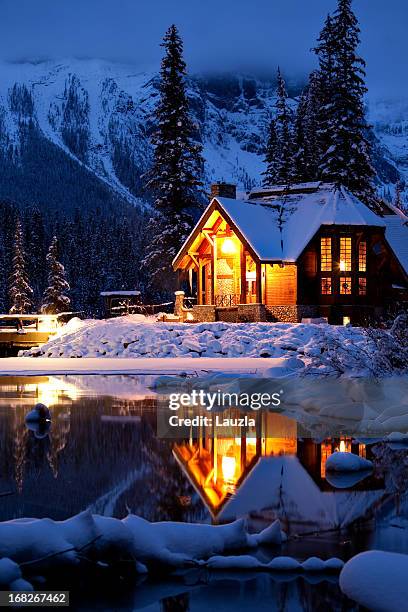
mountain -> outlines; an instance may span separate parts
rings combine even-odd
[[[143,190],[143,175],[151,161],[150,135],[152,131],[151,114],[157,99],[157,73],[138,72],[133,66],[94,60],[70,60],[65,62],[11,63],[0,65],[0,152],[2,168],[0,183],[0,198],[13,200],[23,204],[37,203],[58,210],[71,211],[79,207],[111,209],[124,204],[149,208],[148,197]],[[206,184],[219,180],[233,181],[242,190],[247,190],[259,182],[263,166],[263,154],[268,118],[275,101],[275,84],[273,80],[233,74],[193,75],[188,82],[189,97],[197,128],[197,137],[204,145]],[[374,126],[374,158],[380,188],[391,196],[397,180],[408,180],[408,102],[370,102],[369,109],[370,119]],[[302,84],[289,81],[289,90],[294,108]]]

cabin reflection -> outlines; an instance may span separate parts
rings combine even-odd
[[[363,457],[371,453],[365,444],[354,443],[351,437],[330,438],[318,443],[309,438],[298,438],[298,426],[296,421],[281,414],[264,412],[257,415],[257,428],[240,428],[227,437],[222,434],[222,429],[214,425],[200,427],[199,436],[173,444],[173,453],[185,474],[206,505],[213,517],[217,517],[227,502],[233,497],[244,482],[251,477],[251,473],[262,457],[295,456],[312,478],[321,490],[333,490],[332,486],[326,479],[326,462],[329,456],[337,450],[357,454]],[[380,488],[381,483],[366,478],[367,488]],[[224,411],[223,416],[231,416],[232,410]]]

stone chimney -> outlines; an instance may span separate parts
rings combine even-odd
[[[236,185],[222,182],[217,182],[211,185],[211,199],[215,197],[223,197],[232,199],[236,199]]]

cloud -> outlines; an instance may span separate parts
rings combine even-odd
[[[4,59],[34,59],[44,57],[95,57],[132,62],[141,68],[157,66],[161,56],[160,40],[170,23],[177,23],[185,43],[185,53],[191,71],[207,69],[274,71],[278,63],[286,74],[297,76],[314,67],[315,58],[311,51],[326,14],[335,8],[336,0],[75,0],[4,0],[0,5],[0,56]],[[360,51],[367,60],[368,82],[375,95],[407,94],[407,86],[403,77],[408,48],[405,30],[408,19],[408,3],[404,0],[355,0],[355,8],[361,23],[363,44]]]

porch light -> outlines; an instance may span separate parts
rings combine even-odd
[[[230,238],[225,238],[223,241],[221,248],[221,252],[226,255],[236,254],[236,247],[232,239]]]

